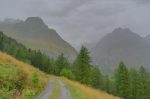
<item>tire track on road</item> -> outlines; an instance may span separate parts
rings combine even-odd
[[[70,91],[66,85],[65,85],[63,81],[59,81],[60,87],[60,92],[58,98],[59,99],[72,99],[72,97]]]
[[[34,99],[50,99],[51,94],[52,95],[54,88],[55,83],[56,82],[52,81],[50,83],[41,94],[37,97]]]

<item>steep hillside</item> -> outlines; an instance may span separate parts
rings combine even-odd
[[[6,32],[4,33],[11,37],[22,43],[26,46],[33,49],[39,49],[43,52],[54,57],[58,55],[59,53],[63,52],[66,56],[71,57],[76,56],[76,50],[68,43],[61,38],[55,30],[51,29],[45,24],[41,18],[37,17],[30,17],[23,21],[15,21],[9,20],[2,22],[0,22],[0,30]]]
[[[150,68],[149,66],[150,64],[150,60],[149,62],[150,56],[150,44],[147,43],[143,38],[129,30],[130,29],[125,29],[119,28],[117,29],[116,29],[111,33],[106,36],[101,40],[100,41],[92,51],[91,55],[93,59],[93,63],[98,65],[106,72],[112,72],[118,65],[120,61],[124,61],[125,64],[129,67],[137,67],[137,68],[142,65],[146,67],[146,68]]]
[[[12,57],[4,53],[0,52],[0,95],[2,99],[10,99],[10,97],[13,97],[13,99],[17,99],[15,98],[20,97],[20,99],[30,99],[32,98],[42,90],[49,81],[49,76],[42,72],[32,66],[19,61]]]

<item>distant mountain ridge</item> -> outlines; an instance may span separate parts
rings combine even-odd
[[[142,65],[146,67],[146,68],[150,68],[150,45],[146,40],[130,30],[130,29],[117,28],[111,33],[107,35],[98,42],[96,46],[92,49],[91,54],[93,60],[92,60],[94,64],[98,65],[106,72],[112,72],[118,65],[120,61],[122,61],[129,67],[137,67],[137,68],[141,66]]]
[[[150,42],[150,34],[148,35],[144,38],[149,44]]]
[[[77,52],[76,51],[69,43],[62,39],[54,29],[50,29],[43,21],[40,17],[30,17],[23,21],[14,21],[10,20],[2,22],[0,22],[0,30],[3,31],[9,36],[13,38],[22,43],[29,48],[36,49],[40,49],[40,50],[48,55],[55,57],[60,53],[64,53],[67,57],[72,57],[76,56]]]

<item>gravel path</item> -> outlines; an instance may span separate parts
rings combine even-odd
[[[52,81],[50,83],[46,88],[36,99],[50,99],[51,94],[52,95],[54,88],[55,83],[56,82]]]
[[[67,86],[61,81],[59,81],[60,87],[60,92],[58,98],[59,99],[72,99],[71,94]]]

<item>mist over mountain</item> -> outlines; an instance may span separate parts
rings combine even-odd
[[[97,42],[90,42],[88,43],[83,43],[82,45],[86,47],[89,51],[90,53],[95,46],[96,46]]]
[[[62,39],[54,29],[50,29],[44,22],[40,17],[30,17],[25,20],[26,21],[19,20],[15,20],[11,19],[0,22],[0,30],[4,32],[7,35],[13,38],[22,43],[29,48],[36,49],[40,49],[40,50],[48,55],[55,57],[60,53],[63,53],[69,58],[76,56],[77,52],[76,51],[69,43]]]
[[[93,63],[99,66],[106,72],[112,72],[118,65],[120,61],[122,61],[129,67],[135,67],[137,68],[141,66],[142,65],[146,67],[147,68],[149,68],[150,62],[150,45],[145,39],[141,37],[137,34],[133,32],[129,29],[117,28],[111,33],[107,35],[103,38],[97,43],[96,47],[93,48],[91,52],[92,59]]]
[[[144,38],[149,44],[150,42],[150,34],[148,35]]]

